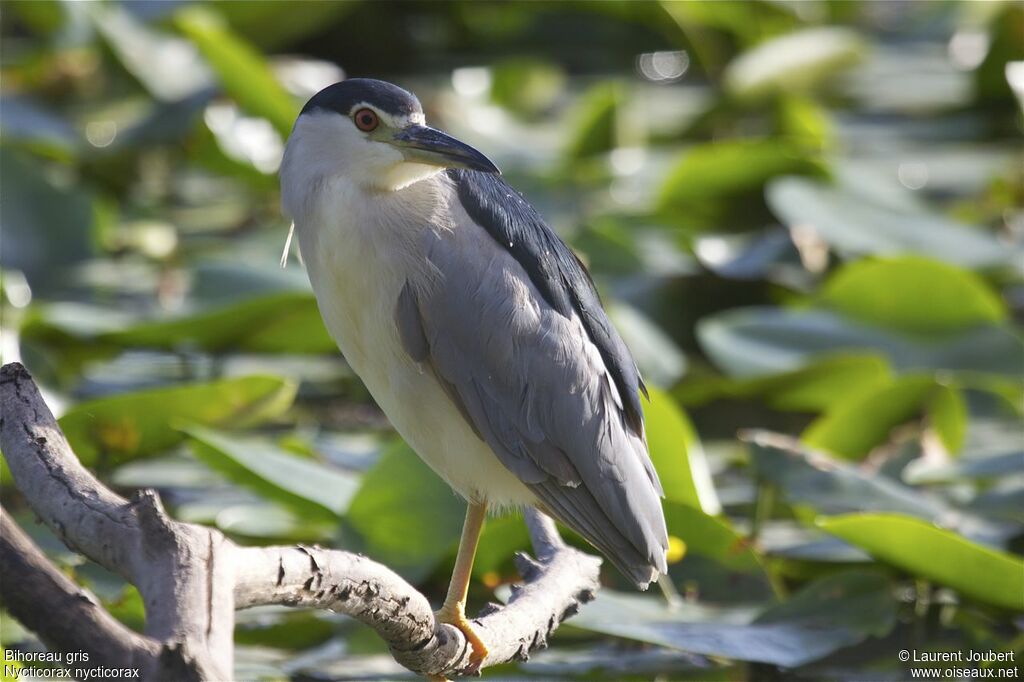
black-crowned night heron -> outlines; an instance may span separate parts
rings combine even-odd
[[[425,462],[469,503],[452,580],[438,619],[462,629],[473,646],[475,663],[484,660],[486,648],[465,617],[464,606],[473,560],[486,510],[534,505],[586,538],[641,589],[666,571],[667,534],[660,499],[662,489],[647,452],[639,393],[645,390],[633,358],[605,314],[586,269],[528,202],[500,177],[498,169],[479,151],[426,125],[418,98],[393,84],[369,79],[352,79],[326,87],[305,104],[288,141],[281,170],[282,205],[296,229],[300,249],[326,325],[344,355],[398,431]]]

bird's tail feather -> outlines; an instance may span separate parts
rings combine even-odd
[[[667,572],[666,552],[667,544],[663,523],[660,528],[648,527],[642,515],[636,517],[636,526],[628,537],[612,521],[587,487],[583,485],[575,487],[562,486],[552,480],[530,486],[549,515],[578,533],[605,555],[638,589],[645,589],[663,573]]]

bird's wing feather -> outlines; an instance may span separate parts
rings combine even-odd
[[[606,318],[584,268],[529,205],[500,179],[477,173],[452,174],[458,200],[452,202],[455,229],[426,231],[424,250],[434,276],[429,286],[406,286],[396,306],[396,320],[403,343],[412,358],[429,365],[467,420],[506,466],[533,490],[547,511],[591,541],[638,584],[645,584],[665,569],[666,533],[659,498],[661,488],[646,451],[638,394],[640,379],[628,351]]]

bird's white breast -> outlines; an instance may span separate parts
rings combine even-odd
[[[451,189],[443,176],[420,181],[398,192],[370,193],[339,177],[319,180],[299,207],[292,208],[301,251],[326,326],[346,358],[400,434],[434,470],[464,497],[501,506],[533,503],[535,497],[478,438],[441,387],[431,370],[413,361],[403,347],[395,321],[395,307],[405,282],[422,285],[432,277],[422,250],[421,230],[449,231],[442,218]]]

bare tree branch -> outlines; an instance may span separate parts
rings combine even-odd
[[[0,595],[6,608],[25,626],[41,634],[49,647],[62,651],[87,651],[93,654],[89,663],[107,667],[127,666],[141,669],[151,663],[158,655],[160,646],[157,642],[132,631],[113,618],[90,592],[78,586],[52,565],[31,540],[11,519],[6,510],[0,508],[0,570],[5,578],[0,583]]]
[[[363,556],[315,547],[239,547],[214,529],[170,520],[153,491],[142,491],[129,502],[109,490],[79,463],[26,370],[16,363],[0,368],[0,444],[18,486],[35,512],[67,545],[123,576],[138,587],[146,605],[147,637],[127,636],[98,605],[83,614],[63,609],[59,625],[45,618],[18,617],[54,646],[100,652],[122,652],[141,667],[145,679],[229,680],[232,671],[234,610],[264,604],[333,609],[370,625],[387,641],[397,661],[415,672],[435,676],[469,673],[469,643],[457,628],[436,622],[427,598],[389,569]],[[484,667],[527,657],[532,648],[540,647],[563,619],[574,614],[597,591],[600,560],[565,546],[549,518],[529,510],[527,521],[537,560],[518,554],[515,561],[526,583],[515,587],[507,606],[491,605],[474,621],[490,652]],[[4,575],[24,575],[28,561],[46,562],[30,544],[6,540],[11,522],[4,516]],[[66,595],[77,587],[48,581],[22,581],[30,600],[43,592]],[[64,631],[88,629],[87,616],[102,624],[89,639],[74,639]],[[47,564],[44,578],[56,571]],[[117,640],[104,647],[105,639]]]

